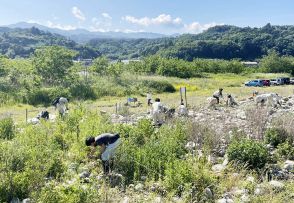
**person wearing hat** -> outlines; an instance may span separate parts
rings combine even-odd
[[[219,104],[219,99],[222,98],[223,98],[222,92],[223,90],[223,88],[219,88],[219,90],[215,92],[214,91],[213,97],[217,99],[217,104]]]
[[[114,156],[115,152],[119,145],[121,141],[120,136],[118,133],[113,134],[111,133],[104,133],[97,136],[95,137],[91,136],[87,138],[86,138],[85,142],[86,146],[91,146],[95,148],[95,147],[99,146],[100,148],[100,155],[101,153],[100,159],[102,160],[103,168],[104,173],[108,174],[110,172],[111,164],[111,158]]]

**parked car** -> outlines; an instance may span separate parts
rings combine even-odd
[[[264,86],[270,86],[271,84],[270,85],[270,80],[264,79],[263,81],[262,79],[263,85]]]
[[[294,78],[291,78],[290,80],[290,84],[294,84]]]
[[[261,87],[263,86],[263,80],[251,80],[253,81],[249,81],[245,83],[245,86],[248,86]]]
[[[277,79],[270,79],[270,85],[275,85],[273,86],[278,85]]]
[[[290,78],[284,77],[280,77],[282,78],[277,78],[277,83],[280,85],[290,84]]]

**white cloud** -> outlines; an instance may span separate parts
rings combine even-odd
[[[213,27],[217,25],[224,25],[222,24],[218,24],[214,22],[205,24],[201,24],[198,22],[193,22],[190,24],[185,24],[184,27],[185,32],[190,33],[196,34],[208,29],[208,28]]]
[[[101,15],[105,18],[110,19],[111,21],[112,17],[107,13],[102,13]]]
[[[42,24],[40,22],[36,20],[31,19],[26,21],[27,23],[38,24]]]
[[[145,17],[141,18],[138,18],[128,15],[122,18],[124,20],[130,23],[136,24],[144,26],[157,25],[181,25],[182,23],[182,19],[178,17],[176,18],[172,18],[171,15],[165,14],[160,14],[160,15],[154,18]]]
[[[76,7],[72,7],[72,11],[71,9],[73,15],[78,19],[82,21],[85,21],[86,19],[86,18],[82,12],[79,8],[75,6]]]
[[[58,23],[54,23],[50,21],[47,21],[47,26],[51,28],[57,28],[63,30],[75,30],[77,27],[69,25],[62,25]]]
[[[104,17],[100,17],[98,18],[94,17],[91,19],[92,23],[91,27],[90,28],[91,31],[106,32],[110,31],[111,25],[112,27],[112,22],[110,18],[108,18],[112,16],[106,17],[102,16]],[[107,16],[106,14],[105,16]]]

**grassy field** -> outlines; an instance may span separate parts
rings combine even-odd
[[[189,107],[196,107],[205,104],[206,98],[212,95],[214,91],[215,91],[221,87],[224,88],[223,95],[231,94],[238,100],[246,99],[251,96],[253,91],[255,90],[261,93],[270,92],[275,92],[283,96],[293,95],[294,90],[294,86],[290,85],[283,86],[261,87],[245,87],[244,83],[249,80],[260,78],[276,78],[280,76],[285,76],[285,74],[267,74],[257,73],[253,74],[242,75],[230,74],[210,74],[205,78],[200,78],[182,79],[173,77],[151,76],[140,76],[136,79],[141,79],[156,80],[160,81],[165,80],[173,84],[177,91],[175,93],[153,94],[152,98],[161,98],[162,102],[170,107],[175,107],[179,105],[180,101],[179,87],[187,87],[187,102]],[[128,97],[104,97],[94,101],[87,101],[85,102],[75,101],[70,104],[70,108],[74,108],[75,105],[82,104],[94,111],[105,111],[109,113],[115,113],[116,108],[115,107],[116,103],[126,103]],[[28,118],[36,117],[37,113],[45,108],[41,106],[36,107],[24,104],[19,104],[17,105],[0,107],[0,117],[11,115],[16,122],[25,122],[26,114],[26,108],[28,111]],[[131,113],[147,112],[149,108],[146,104],[146,97],[138,95],[130,95],[130,97],[137,97],[139,101],[143,103],[142,107],[134,108],[128,108]],[[54,107],[49,107],[48,111],[54,114],[55,112]]]

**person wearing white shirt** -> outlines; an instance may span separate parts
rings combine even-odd
[[[224,97],[223,96],[222,94],[223,88],[220,88],[218,91],[214,92],[213,97],[217,99],[217,104],[219,104],[219,99]]]
[[[185,105],[183,104],[185,103],[181,103],[179,107],[178,108],[178,112],[179,116],[187,116],[188,115],[188,111]]]
[[[148,92],[147,95],[147,104],[149,107],[152,103],[151,104],[152,96],[150,92]]]
[[[164,107],[160,101],[160,99],[158,98],[156,98],[154,103],[152,105],[152,115],[154,124],[162,124],[163,122],[162,114],[164,110]]]

